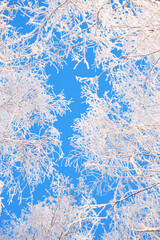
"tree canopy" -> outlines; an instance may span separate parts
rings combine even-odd
[[[10,214],[8,223],[1,230],[1,239],[69,239],[75,240],[102,239],[160,239],[160,215],[159,206],[160,192],[159,188],[160,182],[160,34],[160,0],[121,1],[91,0],[16,0],[12,1],[2,0],[0,4],[0,131],[0,189],[10,204],[17,197],[20,204],[25,204],[20,217],[16,217],[16,213]],[[53,67],[57,72],[70,61],[75,62],[74,69],[84,64],[87,69],[87,76],[80,75],[75,78],[81,85],[81,96],[87,107],[86,112],[79,117],[75,119],[72,127],[74,132],[70,139],[72,150],[66,158],[63,153],[61,134],[55,123],[61,117],[71,109],[71,99],[66,99],[63,91],[56,95],[53,83],[49,85],[48,81],[47,66]],[[34,202],[33,196],[37,186],[45,187],[44,182],[47,178],[50,183],[50,190],[47,191],[43,201]],[[78,171],[79,178],[71,180],[63,174],[62,165]],[[30,204],[26,204],[22,194],[27,188]],[[108,84],[108,88],[103,87],[103,94],[99,93],[103,80]],[[1,209],[7,209],[1,197]]]

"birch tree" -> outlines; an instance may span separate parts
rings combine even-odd
[[[55,162],[52,160],[63,156],[62,155],[60,134],[54,126],[57,115],[63,115],[68,108],[69,101],[66,101],[62,93],[58,95],[54,94],[53,87],[47,85],[47,77],[44,70],[44,66],[42,62],[38,66],[30,59],[31,57],[27,50],[27,44],[24,40],[8,22],[10,22],[14,16],[13,6],[7,8],[7,3],[1,4],[1,29],[0,50],[1,54],[0,75],[0,113],[1,111],[0,120],[1,124],[0,129],[0,173],[1,179],[4,183],[4,187],[8,189],[9,197],[12,201],[13,196],[18,193],[19,198],[21,201],[23,189],[28,186],[31,193],[33,192],[35,187],[38,183],[42,183],[46,176],[52,175],[55,170]]]
[[[86,97],[89,108],[86,114],[82,115],[81,119],[77,119],[74,126],[74,130],[79,134],[73,136],[72,143],[75,149],[75,162],[80,161],[83,165],[84,173],[95,177],[94,185],[91,186],[91,189],[100,188],[102,193],[104,188],[108,194],[105,204],[101,204],[94,206],[101,212],[102,210],[106,212],[105,217],[107,219],[112,216],[113,224],[111,228],[115,235],[107,235],[106,240],[111,238],[120,239],[134,238],[140,235],[138,239],[143,239],[143,233],[145,240],[146,233],[154,239],[159,233],[159,171],[159,129],[158,125],[159,119],[159,106],[158,101],[156,104],[157,95],[152,95],[138,99],[136,97],[132,99],[135,102],[133,110],[129,104],[125,106],[122,101],[122,96],[119,100],[116,96],[110,98],[106,95],[99,99],[96,90],[93,92],[94,87],[90,85],[83,89]],[[113,199],[108,201],[111,193]],[[155,231],[148,231],[155,228]],[[154,105],[154,110],[150,107]]]
[[[86,98],[86,102],[89,106],[87,112],[74,122],[74,129],[77,133],[72,137],[72,144],[75,149],[75,161],[81,160],[84,170],[84,175],[95,176],[95,181],[91,188],[94,189],[98,186],[103,194],[103,189],[113,194],[113,199],[109,202],[106,196],[106,203],[94,206],[101,212],[106,210],[105,219],[112,218],[111,231],[105,234],[103,239],[159,239],[159,205],[157,201],[159,197],[159,143],[160,139],[159,124],[160,113],[159,104],[159,45],[155,37],[153,41],[150,29],[152,29],[155,21],[157,24],[159,12],[159,3],[153,2],[143,2],[138,11],[136,6],[134,15],[130,6],[126,12],[126,4],[118,8],[117,13],[111,12],[111,22],[106,16],[106,29],[108,24],[111,24],[108,35],[110,39],[111,32],[116,39],[112,46],[116,47],[121,52],[113,57],[113,53],[109,47],[110,56],[106,54],[106,58],[103,57],[107,51],[102,51],[99,63],[103,64],[104,71],[99,75],[94,78],[79,78],[77,79],[85,85],[82,88],[82,96]],[[98,82],[105,73],[106,75],[106,80],[110,82],[112,90],[110,92],[104,91],[103,97],[98,97]],[[157,6],[157,10],[151,8],[147,10],[149,4]],[[142,23],[144,20],[145,26],[142,30]],[[148,11],[153,11],[153,14],[147,14]],[[157,37],[160,31],[157,29]],[[131,6],[136,4],[130,2]],[[113,21],[115,25],[111,25]],[[152,47],[148,42],[152,43]]]
[[[82,239],[84,240],[93,239],[93,235],[95,228],[98,223],[96,219],[96,212],[88,207],[92,200],[88,198],[87,202],[82,199],[80,207],[76,204],[76,200],[72,194],[74,187],[68,180],[61,175],[56,175],[56,181],[51,182],[51,191],[46,194],[44,201],[36,204],[35,205],[31,204],[28,206],[28,210],[23,210],[22,214],[20,218],[13,217],[9,224],[6,223],[4,228],[1,233],[1,239],[19,239],[56,239],[70,239],[75,240]],[[90,224],[93,220],[94,226]]]

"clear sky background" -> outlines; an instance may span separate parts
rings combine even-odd
[[[50,0],[50,9],[42,8],[42,12],[37,10],[36,5],[33,14],[35,18],[31,18],[35,25],[30,31],[30,26],[26,24],[29,19],[18,13],[11,23],[19,33],[25,34],[29,33],[26,38],[21,38],[13,44],[16,54],[12,53],[12,40],[10,42],[10,32],[6,43],[1,35],[3,47],[8,41],[11,45],[6,52],[2,50],[2,69],[8,77],[8,83],[2,81],[2,95],[9,94],[9,101],[6,96],[1,100],[6,103],[1,105],[3,122],[6,126],[2,132],[10,136],[10,129],[17,133],[15,138],[7,140],[2,135],[2,148],[7,149],[1,153],[8,170],[0,174],[12,179],[12,171],[8,166],[7,156],[11,148],[11,169],[13,160],[12,154],[19,153],[15,168],[20,165],[20,171],[28,173],[27,186],[23,194],[23,199],[20,204],[16,194],[9,206],[7,201],[8,197],[5,187],[2,194],[4,207],[1,214],[0,223],[4,220],[8,220],[13,213],[20,218],[21,210],[27,207],[27,203],[31,203],[30,193],[27,189],[30,179],[34,186],[34,176],[31,165],[38,164],[32,167],[37,175],[38,170],[37,165],[42,162],[41,157],[46,160],[48,155],[56,154],[52,145],[57,138],[53,137],[52,133],[59,136],[47,122],[52,120],[45,107],[53,106],[53,118],[54,116],[54,104],[58,104],[49,100],[47,95],[37,94],[37,89],[40,89],[41,77],[45,77],[41,68],[41,60],[46,63],[48,59],[53,61],[53,65],[47,65],[45,70],[48,77],[47,84],[51,85],[56,95],[62,92],[67,101],[71,101],[69,108],[63,116],[57,116],[57,121],[53,125],[60,131],[64,158],[56,162],[54,156],[52,162],[57,164],[56,168],[61,173],[69,178],[74,183],[76,191],[75,198],[85,197],[90,200],[90,192],[99,205],[94,205],[93,209],[97,208],[98,217],[88,218],[99,221],[104,215],[107,219],[97,230],[94,240],[102,239],[103,229],[108,230],[111,216],[112,224],[106,238],[124,239],[153,237],[144,227],[150,228],[159,227],[159,202],[159,127],[159,67],[160,57],[159,44],[160,32],[158,26],[160,5],[160,1],[145,1],[140,3],[136,1],[117,2],[93,1],[68,1]],[[73,150],[70,144],[70,139],[74,134],[73,130],[74,120],[81,117],[80,121],[75,124],[75,128],[79,129],[78,137],[73,139],[73,146],[75,143],[75,154],[72,159],[85,157],[78,162],[83,166],[81,174],[89,186],[86,191],[84,184],[79,197],[77,187],[80,173],[74,168],[74,164],[66,167],[66,159]],[[37,186],[33,194],[33,204],[43,200],[47,190],[51,192],[50,187],[51,179],[45,179],[44,183]],[[57,66],[56,62],[69,51],[73,49],[72,56],[80,60],[85,59],[85,45],[88,49],[86,55],[89,66],[82,62],[74,69],[77,62],[72,61],[70,56],[62,62],[63,66]],[[17,96],[13,90],[17,82],[23,84],[32,73],[37,86],[24,84],[23,91],[19,91]],[[27,63],[27,68],[24,72],[20,70],[20,74],[13,70],[13,77],[10,77],[10,70],[14,64],[19,63],[19,55],[17,50],[19,45],[21,50],[20,61],[22,65]],[[28,73],[28,63],[36,64],[35,71],[39,75],[36,80],[34,72]],[[23,111],[28,120],[20,118],[18,127],[15,123],[17,115]],[[83,83],[86,88],[83,93],[87,95],[88,107],[85,103],[85,99],[81,98],[81,89]],[[39,133],[43,143],[36,146],[34,133]],[[35,160],[29,165],[25,155],[31,150],[35,153],[28,158]],[[24,141],[23,146],[14,140],[19,137],[20,132]],[[76,81],[76,76],[87,78],[85,83]],[[29,113],[32,95],[28,94],[33,91],[34,105]],[[24,186],[22,175],[18,176],[18,184]],[[45,145],[46,133],[53,139]],[[99,88],[98,93],[93,89],[98,79]],[[16,0],[19,3],[30,4],[33,0],[25,1]],[[86,201],[85,209],[92,210],[92,206]],[[25,126],[30,127],[32,122],[31,135]],[[93,83],[89,78],[99,76]],[[18,170],[15,170],[13,179],[17,178]],[[98,188],[103,191],[103,197],[98,192]],[[92,49],[96,52],[96,64]],[[50,171],[50,163],[44,167]],[[30,48],[25,41],[33,43]],[[40,4],[44,0],[34,0]],[[43,18],[44,22],[39,25],[39,21]],[[47,33],[51,30],[53,38]],[[37,122],[36,116],[43,120]],[[86,118],[82,118],[81,114],[86,114]],[[24,110],[20,103],[25,103]],[[31,10],[28,18],[32,15],[32,6]],[[14,0],[8,2],[14,5]],[[21,123],[21,130],[17,129]],[[157,229],[152,233],[156,235]],[[3,115],[3,110],[8,113]],[[11,173],[11,177],[5,176]],[[6,88],[9,81],[10,86]],[[83,221],[85,217],[81,214]],[[22,47],[23,39],[25,43]],[[62,33],[62,39],[59,38]],[[50,51],[48,55],[48,46]]]

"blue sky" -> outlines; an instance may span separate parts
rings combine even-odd
[[[157,226],[158,206],[154,206],[154,201],[158,203],[158,191],[154,194],[155,188],[159,183],[159,175],[157,169],[159,165],[159,134],[158,130],[159,112],[158,90],[159,78],[159,49],[158,42],[159,30],[157,26],[158,19],[155,6],[159,4],[148,1],[148,8],[144,3],[144,9],[137,6],[133,1],[133,10],[128,1],[117,7],[117,2],[108,2],[101,6],[103,1],[95,1],[95,9],[85,9],[85,4],[94,2],[90,1],[70,1],[49,0],[52,8],[44,11],[40,17],[39,13],[36,19],[31,18],[35,23],[35,33],[27,39],[29,43],[34,43],[31,48],[22,43],[23,37],[13,46],[9,38],[9,46],[6,52],[2,50],[2,59],[1,66],[8,66],[4,69],[10,70],[10,61],[16,65],[20,58],[22,69],[26,69],[27,75],[22,76],[25,71],[15,71],[15,76],[7,75],[8,79],[4,76],[3,88],[2,93],[7,92],[7,97],[2,97],[2,108],[7,114],[2,115],[3,123],[8,120],[2,132],[12,130],[17,134],[12,142],[12,131],[11,132],[11,141],[7,139],[8,146],[6,148],[6,139],[2,140],[7,152],[2,155],[2,161],[8,171],[4,171],[9,180],[16,179],[18,172],[18,184],[23,186],[23,172],[28,173],[29,179],[34,184],[33,177],[41,180],[39,169],[44,169],[44,175],[52,169],[51,161],[47,157],[53,156],[52,165],[56,162],[56,170],[69,177],[77,188],[79,176],[84,173],[83,180],[89,185],[85,194],[92,193],[98,204],[105,203],[105,207],[100,205],[98,211],[100,217],[109,216],[98,229],[95,236],[95,240],[101,239],[102,229],[108,230],[111,216],[113,223],[110,234],[115,234],[116,238],[121,239],[124,232],[130,232],[126,238],[137,237],[137,223],[140,223],[138,227],[149,226],[149,218],[154,221],[150,226]],[[41,83],[46,85],[42,79],[45,75],[41,66],[34,63],[33,71],[39,76],[32,75],[37,84],[30,85],[30,77],[33,72],[27,72],[31,59],[39,63],[39,59],[46,64],[47,60],[53,61],[53,65],[46,65],[45,70],[48,77],[47,83],[52,86],[56,96],[62,92],[67,101],[71,101],[69,108],[63,116],[57,116],[57,120],[54,124],[55,97],[52,110],[46,111],[52,106],[52,102],[42,89],[42,94],[38,94],[38,90],[42,88]],[[8,197],[5,187],[2,194],[4,207],[1,216],[0,221],[9,220],[13,212],[19,218],[22,209],[26,208],[31,199],[28,185],[23,193],[23,201],[19,203],[17,194],[9,206],[7,201]],[[51,179],[45,179],[44,183],[37,186],[33,194],[33,204],[43,200],[46,193],[50,188]],[[11,23],[19,33],[24,34],[30,32],[30,25],[26,26],[27,18],[18,13]],[[74,163],[66,167],[66,159],[73,149],[70,144],[70,138],[78,153],[74,155],[72,160],[75,160],[79,153],[80,159],[79,164],[83,170],[80,174],[74,167]],[[59,136],[52,126],[52,119],[54,125],[60,132],[64,157],[58,161],[58,155],[53,147],[55,139],[56,150]],[[91,77],[100,76],[98,82],[81,82],[76,81],[76,77]],[[27,82],[23,87],[24,91],[19,91],[20,94],[16,95],[14,81],[20,82],[19,87]],[[72,55],[62,60],[63,67],[55,63],[71,50]],[[86,98],[81,98],[81,86],[86,86],[84,93],[90,106],[85,103]],[[12,171],[15,161],[14,153],[21,153],[17,159],[13,178]],[[17,112],[24,112],[24,118],[18,115],[20,123],[16,125],[17,121]],[[42,143],[36,145],[37,133],[42,137]],[[84,60],[75,68],[76,62],[72,61],[71,56],[79,61]],[[16,50],[11,61],[9,55],[12,50],[12,46]],[[73,124],[78,134],[73,138]],[[11,172],[7,164],[11,157]],[[17,51],[19,44],[24,55]],[[53,39],[47,33],[52,29]],[[147,15],[150,10],[155,19]],[[26,1],[17,0],[17,2],[35,2],[30,0]],[[85,56],[89,64],[88,69],[85,63]],[[47,136],[52,137],[45,145]],[[20,133],[24,142],[19,142]],[[43,25],[39,24],[43,14]],[[74,120],[77,118],[82,118],[74,124]],[[34,0],[38,3],[42,4],[42,0]],[[21,107],[21,102],[25,103],[25,108]],[[81,15],[81,6],[84,11],[84,15]],[[33,108],[29,111],[32,104],[31,99],[33,99]],[[76,201],[81,198],[75,194]],[[10,86],[6,89],[6,85],[9,81]],[[85,24],[80,20],[83,16]],[[5,56],[9,63],[5,63]],[[156,43],[152,45],[153,38]],[[36,42],[36,37],[41,39]],[[27,68],[22,67],[27,63]],[[34,92],[33,97],[29,92]],[[41,164],[43,159],[46,164]],[[86,171],[89,175],[85,178]],[[147,26],[143,27],[147,20]],[[95,89],[99,84],[99,90]],[[63,99],[61,105],[65,105]],[[102,213],[100,207],[104,207]],[[67,9],[68,3],[71,8]],[[4,46],[2,35],[2,46]],[[54,113],[52,118],[50,112]],[[40,121],[36,119],[39,115]],[[27,157],[29,151],[32,153]],[[35,16],[38,11],[35,9]],[[57,156],[57,163],[54,157]],[[9,3],[14,4],[14,0]],[[35,141],[25,141],[30,139]],[[83,190],[87,186],[83,185]],[[145,216],[149,215],[148,220]],[[87,53],[85,48],[87,44]],[[14,90],[12,95],[12,86]],[[94,68],[95,64],[98,69]],[[149,199],[153,199],[152,203]]]

